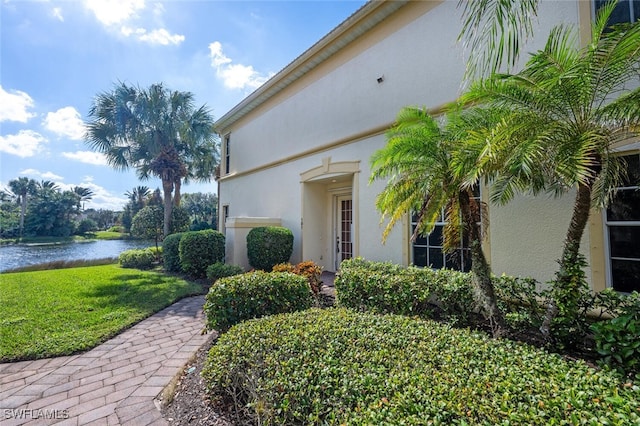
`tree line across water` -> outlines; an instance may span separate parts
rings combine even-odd
[[[138,186],[124,193],[129,198],[122,211],[117,211],[106,209],[84,209],[85,203],[95,195],[91,189],[79,186],[64,190],[53,182],[44,180],[39,182],[24,176],[10,181],[6,190],[0,192],[0,238],[9,239],[24,237],[68,237],[72,235],[81,235],[102,230],[115,229],[120,232],[145,237],[153,238],[148,228],[157,225],[148,221],[148,211],[160,211],[160,231],[163,224],[163,198],[159,189],[152,191],[147,186]],[[199,193],[183,194],[181,206],[176,208],[174,215],[180,218],[180,229],[217,229],[217,194]],[[146,208],[137,221],[137,228],[131,231],[137,215]]]

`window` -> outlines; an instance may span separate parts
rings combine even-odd
[[[627,178],[622,187],[617,188],[615,197],[606,211],[605,223],[606,237],[608,241],[607,259],[610,286],[615,290],[622,292],[640,291],[640,153],[623,157],[627,165]]]
[[[619,0],[610,18],[609,23],[611,25],[622,23],[634,22],[640,18],[640,0]],[[596,11],[608,2],[608,0],[594,0],[594,7]]]
[[[226,221],[229,216],[229,205],[223,205],[222,208],[222,223],[220,228],[223,230],[223,233],[226,233]]]
[[[468,239],[463,235],[460,247],[451,253],[445,254],[442,245],[443,229],[446,224],[443,210],[430,235],[418,235],[412,246],[412,263],[416,266],[424,267],[428,266],[434,269],[439,269],[446,268],[464,271],[469,271],[471,268],[471,258]],[[478,187],[473,190],[475,202],[480,203],[480,191]],[[413,214],[411,225],[411,236],[416,228],[417,216]]]
[[[230,134],[225,135],[225,144],[224,148],[225,158],[225,167],[224,171],[226,175],[230,173]]]

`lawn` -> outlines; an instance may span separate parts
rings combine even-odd
[[[152,271],[143,271],[132,269],[122,269],[116,264],[53,270],[0,274],[0,362],[42,358],[66,355],[89,349],[117,334],[124,329],[158,311],[185,296],[203,293],[202,286],[179,278]]]

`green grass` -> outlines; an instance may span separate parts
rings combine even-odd
[[[122,269],[117,264],[67,269],[0,274],[0,362],[34,359],[72,354],[92,348],[119,333],[124,329],[156,312],[187,295],[201,294],[203,290],[200,285],[154,271],[143,271],[132,269]]]
[[[90,235],[99,240],[116,240],[131,239],[131,238],[128,233],[124,233],[109,231],[97,231],[97,232],[89,234]]]

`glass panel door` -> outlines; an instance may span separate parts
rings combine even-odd
[[[335,266],[337,271],[342,261],[353,257],[353,204],[351,195],[336,196],[335,208],[336,206],[336,213],[335,217],[336,227],[335,233],[336,241]]]

